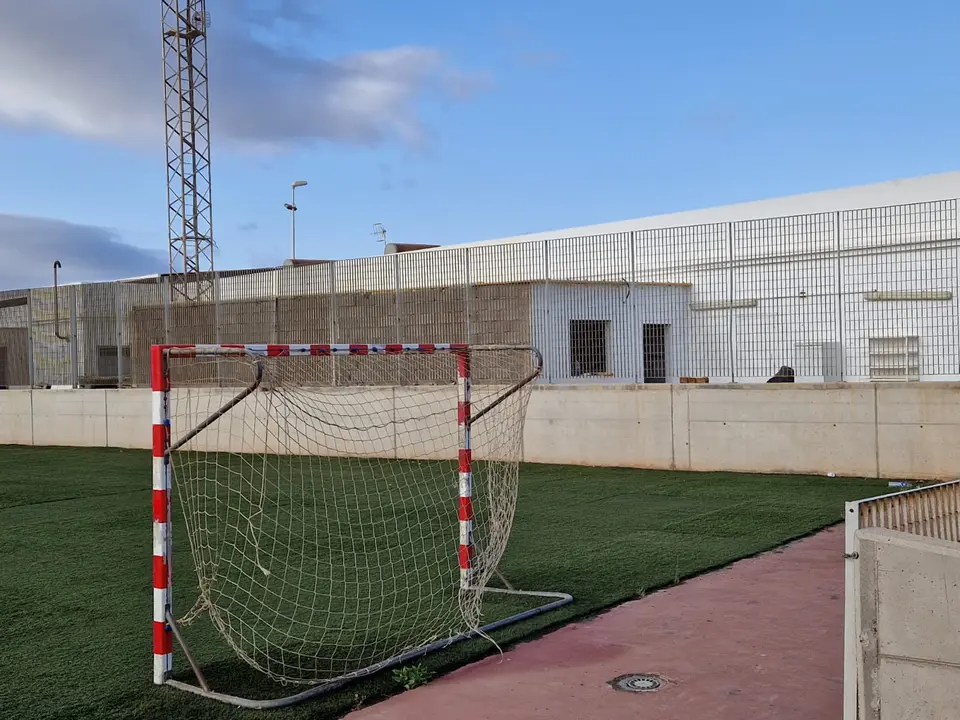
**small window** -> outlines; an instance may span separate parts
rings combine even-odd
[[[8,350],[6,346],[0,346],[0,387],[6,387],[8,384]]]
[[[118,379],[120,376],[118,361],[118,350],[117,346],[98,346],[97,373],[97,377],[104,379]],[[122,350],[123,356],[123,368],[129,368],[130,350],[130,346],[123,346]]]
[[[920,339],[916,336],[903,337],[869,338],[869,359],[870,379],[876,381],[914,381],[919,380],[920,372]]]
[[[666,383],[667,375],[666,342],[668,325],[660,324],[644,324],[642,329],[643,335],[643,383]]]
[[[603,375],[608,374],[607,344],[607,333],[609,322],[602,320],[570,320],[570,372],[572,376],[591,375]]]

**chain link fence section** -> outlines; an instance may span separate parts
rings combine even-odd
[[[153,343],[410,343],[533,344],[546,359],[541,383],[795,382],[960,380],[960,245],[956,199],[916,204],[692,226],[636,230],[604,235],[425,249],[373,257],[254,270],[218,272],[205,280],[203,297],[175,291],[167,277],[0,292],[0,387],[148,387],[149,349]],[[346,356],[330,366],[329,376],[311,378],[312,385],[367,384],[362,364]],[[430,383],[433,377],[407,377],[398,365],[396,384]]]

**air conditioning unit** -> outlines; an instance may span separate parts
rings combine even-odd
[[[842,347],[838,341],[809,341],[796,344],[796,352],[797,365],[794,369],[797,381],[802,382],[806,380],[828,382],[842,382]]]

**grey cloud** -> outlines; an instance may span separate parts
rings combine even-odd
[[[316,58],[317,30],[322,24],[316,4],[300,0],[212,0],[207,4],[212,16],[209,38],[212,122],[218,139],[249,149],[271,151],[318,139],[371,145],[395,137],[416,148],[430,138],[419,118],[418,103],[427,92],[453,99],[468,97],[480,87],[477,79],[452,69],[438,49],[418,46],[403,46],[369,51],[332,59]],[[139,146],[156,147],[162,142],[163,112],[160,79],[160,20],[157,4],[122,0],[85,0],[81,2],[0,0],[0,122],[15,126],[42,127],[66,133]]]
[[[103,228],[74,224],[57,220],[4,214],[0,214],[0,290],[48,286],[52,284],[52,265],[55,260],[60,260],[63,266],[60,275],[62,282],[110,280],[165,271],[165,263],[160,253],[145,250],[126,244],[113,232]]]

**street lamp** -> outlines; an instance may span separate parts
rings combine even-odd
[[[296,202],[296,188],[308,185],[308,182],[304,180],[297,180],[291,183],[292,193],[292,198],[291,203],[285,203],[284,207],[291,212],[291,259],[296,260],[296,213],[297,209]]]

